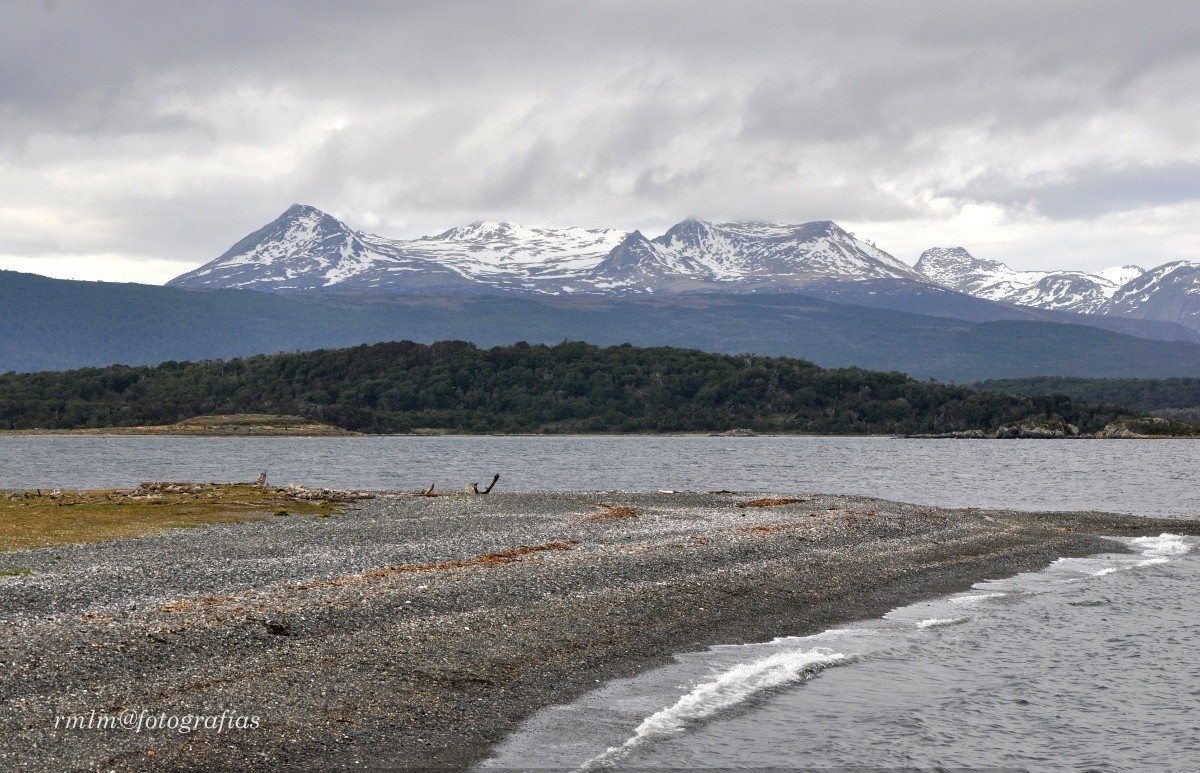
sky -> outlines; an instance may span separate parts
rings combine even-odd
[[[0,267],[62,278],[160,283],[211,260],[295,203],[312,204],[360,229],[396,238],[416,237],[482,219],[555,227],[636,228],[653,237],[685,217],[796,223],[830,219],[910,264],[929,246],[958,246],[1021,269],[1094,269],[1200,258],[1200,4],[1182,1],[896,2],[661,2],[634,0],[538,2],[211,0],[199,3],[0,0],[0,255]]]

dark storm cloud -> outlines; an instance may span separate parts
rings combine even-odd
[[[6,5],[0,41],[0,254],[31,255],[32,249],[169,257],[193,263],[219,253],[245,230],[299,200],[363,221],[448,227],[465,218],[504,217],[538,223],[651,227],[691,214],[788,220],[830,218],[924,229],[969,204],[1070,221],[1196,199],[1195,170],[1199,160],[1200,5],[1177,2],[669,2],[323,2],[215,0],[192,4],[58,1]]]

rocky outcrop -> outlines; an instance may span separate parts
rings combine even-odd
[[[1072,438],[1080,436],[1079,427],[1058,420],[1036,419],[1028,419],[1018,422],[1001,426],[993,436],[999,439],[1041,439]]]
[[[1149,416],[1145,417],[1119,419],[1109,424],[1095,434],[1097,438],[1137,439],[1158,438],[1200,437],[1200,427],[1187,423],[1160,417]]]

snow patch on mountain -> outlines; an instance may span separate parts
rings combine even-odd
[[[1145,270],[1138,266],[1134,265],[1124,265],[1108,268],[1097,272],[1096,275],[1120,287],[1137,278],[1144,274]]]
[[[480,221],[464,227],[454,228],[440,234],[409,241],[376,239],[397,254],[437,262],[453,268],[468,277],[483,281],[488,278],[513,279],[525,274],[536,275],[542,278],[571,278],[594,267],[626,238],[628,233],[613,229],[591,230],[580,228],[555,229],[547,228],[531,228],[508,222]]]

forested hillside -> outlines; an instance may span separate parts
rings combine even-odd
[[[1019,395],[1065,395],[1075,399],[1098,403],[1116,403],[1138,410],[1194,423],[1200,422],[1200,378],[1125,379],[1098,378],[1036,377],[1034,378],[991,380],[976,384],[977,388]]]
[[[406,432],[424,428],[464,432],[624,432],[753,430],[845,434],[882,433],[926,433],[995,428],[1004,423],[1031,417],[1058,418],[1094,432],[1121,413],[1121,408],[1092,406],[1064,397],[1016,397],[912,379],[902,374],[848,369],[824,369],[800,359],[720,355],[674,348],[599,347],[575,342],[553,346],[520,344],[484,350],[458,340],[427,345],[405,342],[197,363],[167,362],[155,367],[123,366],[0,376],[0,427],[11,429],[104,427],[170,423],[202,414],[259,413],[296,414],[360,432]]]

